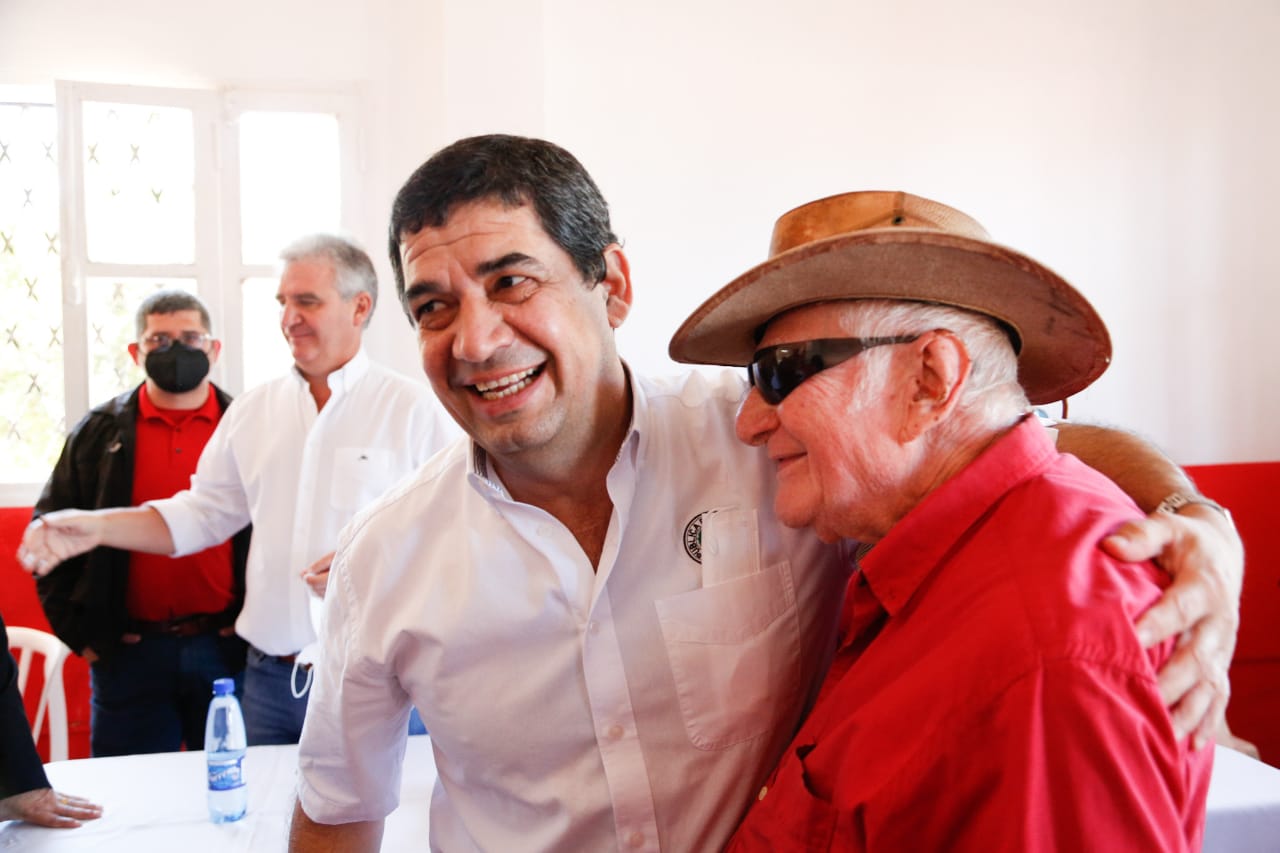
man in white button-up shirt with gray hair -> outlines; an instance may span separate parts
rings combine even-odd
[[[198,551],[252,522],[254,528],[246,568],[246,597],[235,631],[250,643],[244,686],[244,710],[250,745],[297,742],[306,710],[319,598],[339,531],[355,514],[403,476],[416,469],[456,434],[426,386],[372,362],[362,347],[362,335],[376,304],[377,278],[366,252],[343,237],[320,234],[301,238],[282,251],[283,266],[277,293],[281,328],[295,363],[287,374],[248,391],[231,404],[204,450],[190,489],[139,508],[50,514],[34,524],[26,539],[41,539],[69,555],[100,545],[177,555]]]

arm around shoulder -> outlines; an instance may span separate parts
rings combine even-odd
[[[380,849],[384,826],[384,820],[367,821],[339,824],[324,824],[313,821],[304,811],[300,802],[296,801],[290,829],[288,850],[292,853],[327,853],[339,851],[351,851],[355,853],[372,852]]]
[[[1110,478],[1148,514],[1148,518],[1123,524],[1100,544],[1116,558],[1128,561],[1153,559],[1175,578],[1160,600],[1141,617],[1137,626],[1140,638],[1148,648],[1172,636],[1185,635],[1174,654],[1160,671],[1160,686],[1179,732],[1194,732],[1201,747],[1222,722],[1230,690],[1227,675],[1239,624],[1239,606],[1243,575],[1243,545],[1226,511],[1209,502],[1183,501],[1170,511],[1164,501],[1174,495],[1197,495],[1195,486],[1183,471],[1155,447],[1130,433],[1100,427],[1060,424],[1058,446]]]
[[[1110,479],[1135,501],[1144,512],[1153,512],[1168,495],[1178,492],[1194,492],[1194,486],[1181,468],[1156,447],[1138,436],[1120,429],[1073,423],[1057,424],[1059,450],[1073,455]]]

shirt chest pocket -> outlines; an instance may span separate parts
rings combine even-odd
[[[331,470],[332,474],[330,493],[330,500],[335,507],[353,512],[365,507],[390,487],[396,480],[401,472],[396,469],[394,456],[390,450],[376,448],[340,447],[334,450]]]
[[[800,631],[790,564],[784,561],[747,576],[695,590],[655,602],[687,734],[692,745],[705,750],[721,749],[771,732],[781,719],[788,718],[801,696]]]

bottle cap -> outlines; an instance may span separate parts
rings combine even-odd
[[[233,694],[235,689],[235,683],[233,678],[218,678],[213,683],[213,694],[217,696]]]

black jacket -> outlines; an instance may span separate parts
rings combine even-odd
[[[70,432],[59,459],[35,507],[33,518],[64,508],[94,509],[131,506],[139,387],[91,410]],[[127,627],[128,616],[126,599],[129,559],[128,551],[102,547],[66,561],[36,581],[40,602],[55,634],[79,655],[88,646],[104,661],[114,654]],[[247,527],[233,537],[234,611],[238,613],[243,603],[245,570],[251,528]],[[224,412],[232,398],[213,385],[219,405]]]
[[[17,668],[9,650],[8,635],[0,617],[0,799],[50,786],[32,738],[22,696],[17,687]]]

